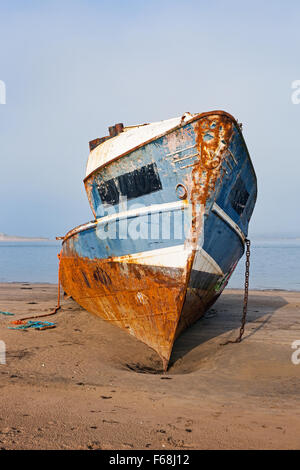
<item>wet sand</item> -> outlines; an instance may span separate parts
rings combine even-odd
[[[6,343],[6,365],[0,363],[0,449],[236,449],[300,449],[300,365],[294,365],[291,360],[293,341],[300,340],[300,292],[272,291],[250,291],[248,321],[242,343],[223,346],[219,343],[236,337],[240,325],[243,291],[226,290],[205,317],[183,333],[175,344],[168,374],[155,373],[161,366],[160,360],[152,350],[124,332],[81,309],[72,299],[62,299],[62,309],[54,316],[40,320],[57,322],[56,328],[42,331],[29,330],[23,331],[9,330],[10,321],[26,316],[48,313],[56,304],[57,287],[49,284],[0,284],[0,309],[14,313],[14,317],[0,316],[0,339]]]

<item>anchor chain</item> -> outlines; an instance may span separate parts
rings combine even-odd
[[[224,343],[222,343],[222,345],[226,345],[232,343],[239,343],[241,342],[245,327],[247,313],[248,299],[249,279],[250,257],[250,240],[245,238],[246,250],[245,275],[244,296],[243,309],[243,313],[241,321],[241,325],[239,335],[234,341],[230,340]]]

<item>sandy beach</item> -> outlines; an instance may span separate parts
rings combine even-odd
[[[0,284],[0,309],[14,313],[14,317],[0,315],[0,339],[6,343],[6,364],[0,364],[0,448],[5,449],[281,449],[300,449],[300,365],[294,365],[291,360],[293,341],[300,340],[300,293],[283,291],[250,291],[248,321],[242,343],[222,346],[222,342],[236,337],[240,323],[243,295],[242,291],[227,289],[206,316],[183,334],[175,344],[168,374],[159,373],[161,364],[156,354],[145,345],[120,330],[83,310],[71,299],[62,299],[62,308],[56,315],[42,320],[56,322],[56,328],[42,331],[31,330],[21,331],[8,329],[11,321],[22,317],[48,313],[56,304],[57,286],[49,284]]]

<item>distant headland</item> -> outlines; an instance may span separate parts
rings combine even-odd
[[[8,235],[0,232],[0,242],[36,242],[34,241],[45,242],[50,241],[50,239],[49,238],[37,237],[25,237],[12,235]]]

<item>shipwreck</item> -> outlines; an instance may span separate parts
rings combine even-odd
[[[125,127],[121,123],[110,127],[108,136],[91,141],[84,183],[94,220],[73,229],[64,236],[60,258],[60,280],[65,292],[86,310],[119,327],[140,340],[156,351],[163,361],[163,369],[167,369],[174,342],[180,333],[204,314],[221,294],[244,251],[249,221],[255,205],[257,188],[255,172],[242,134],[241,125],[229,114],[223,111],[213,111],[199,114],[186,113],[179,117],[152,123]]]

